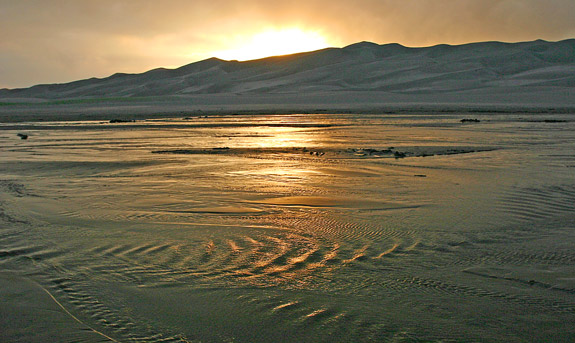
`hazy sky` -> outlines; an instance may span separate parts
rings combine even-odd
[[[395,42],[408,46],[427,46],[441,43],[454,44],[492,40],[512,42],[540,39],[555,41],[575,37],[575,0],[356,0],[352,1],[332,0],[138,0],[0,0],[0,87],[25,87],[40,83],[66,82],[89,77],[104,77],[116,72],[141,72],[157,67],[176,67],[214,56],[239,59],[230,50],[240,49],[242,45],[252,44],[254,35],[285,30],[291,30],[310,37],[310,47],[343,46],[360,41],[371,41],[379,44]],[[293,37],[305,47],[306,37]],[[274,40],[286,44],[289,39],[282,36]],[[260,44],[271,46],[269,40]]]

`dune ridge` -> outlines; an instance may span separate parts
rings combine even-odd
[[[396,44],[380,45],[368,42],[356,43],[343,48],[329,48],[311,52],[240,62],[212,58],[173,69],[158,68],[139,74],[117,73],[105,78],[94,78],[62,84],[39,85],[23,89],[0,89],[0,98],[38,98],[42,99],[163,96],[168,95],[229,94],[285,94],[307,92],[370,91],[401,93],[400,94],[440,93],[491,88],[520,87],[522,91],[534,91],[544,89],[572,89],[575,85],[575,38],[558,42],[536,41],[517,43],[485,42],[452,46],[442,45],[420,48],[411,48]]]

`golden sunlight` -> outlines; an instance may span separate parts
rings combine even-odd
[[[317,50],[325,48],[329,46],[325,38],[316,32],[310,31],[306,31],[296,28],[291,29],[275,30],[270,30],[256,34],[248,38],[243,36],[235,37],[234,42],[230,44],[237,48],[215,52],[213,56],[227,60],[238,60],[242,61],[274,56]]]

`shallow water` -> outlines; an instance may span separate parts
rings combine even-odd
[[[73,337],[73,341],[323,342],[402,341],[575,341],[575,181],[575,123],[569,115],[479,115],[480,123],[460,123],[461,115],[346,115],[218,116],[114,124],[99,122],[0,124],[0,270],[16,280],[31,282],[29,298],[40,294],[75,325],[38,313],[32,323],[11,324],[6,318],[18,315],[4,309],[0,341],[45,341],[29,332],[41,323],[48,337]],[[26,293],[4,292],[5,303],[17,307],[25,303]],[[30,135],[27,140],[17,139],[20,132]]]

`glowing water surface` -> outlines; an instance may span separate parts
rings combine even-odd
[[[0,338],[38,342],[50,337],[73,337],[74,341],[328,342],[341,341],[520,341],[531,340],[568,341],[575,338],[575,252],[575,208],[575,124],[569,116],[552,116],[564,122],[545,122],[547,115],[481,115],[479,123],[460,123],[461,115],[348,115],[216,116],[114,124],[101,122],[3,124],[0,139],[0,280],[29,280],[30,293],[0,293],[11,306],[22,308],[23,296],[37,297],[63,316],[55,322],[50,315],[39,313],[32,323],[11,327],[2,320]],[[30,135],[26,141],[17,138],[19,131]],[[45,333],[30,334],[41,325]]]

